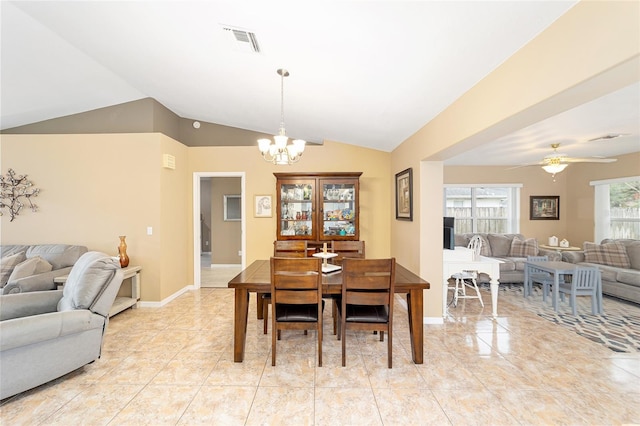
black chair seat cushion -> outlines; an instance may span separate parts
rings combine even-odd
[[[389,316],[389,312],[386,305],[347,305],[346,310],[346,322],[359,322],[380,323],[384,323],[388,322]],[[340,312],[342,306],[338,305]]]
[[[276,304],[275,315],[276,320],[280,322],[317,322],[318,320],[317,304]],[[323,299],[322,304],[322,309],[324,310],[325,303]]]

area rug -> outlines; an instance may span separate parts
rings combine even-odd
[[[572,315],[571,310],[567,303],[562,303],[557,314],[552,308],[548,298],[546,303],[542,303],[542,291],[539,287],[534,289],[534,295],[524,299],[522,294],[522,286],[501,287],[500,297],[505,299],[514,304],[545,319],[567,328],[588,339],[604,345],[613,351],[629,353],[634,352],[640,352],[640,306],[632,303],[605,296],[603,298],[603,315],[591,315],[590,297],[579,297],[576,317]]]

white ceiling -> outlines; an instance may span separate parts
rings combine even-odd
[[[573,6],[574,1],[176,1],[162,2],[140,1],[109,2],[81,1],[57,2],[1,1],[1,69],[0,128],[4,129],[148,97],[152,97],[182,117],[268,133],[276,133],[280,122],[280,79],[275,69],[286,67],[292,75],[285,80],[285,122],[288,136],[312,141],[333,140],[390,152]],[[640,150],[640,83],[482,146],[482,156],[472,150],[444,161],[448,165],[514,165],[537,161],[551,152],[550,143],[561,142],[561,151],[571,156],[613,156]],[[239,52],[222,28],[223,24],[255,32],[262,53]],[[589,139],[609,133],[627,133],[631,135],[603,143],[585,143]]]

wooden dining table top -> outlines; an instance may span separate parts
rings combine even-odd
[[[256,260],[241,272],[228,283],[228,288],[234,288],[241,287],[249,291],[260,292],[270,292],[270,260]],[[429,289],[430,285],[427,281],[410,271],[400,264],[396,263],[395,280],[395,293],[407,293],[413,290],[420,289]],[[323,273],[322,281],[324,294],[340,294],[342,283],[342,272],[338,271],[327,274]]]

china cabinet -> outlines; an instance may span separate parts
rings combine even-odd
[[[308,240],[310,247],[317,247],[325,241],[336,240],[359,240],[359,178],[362,172],[348,172],[346,173],[274,173],[277,179],[276,190],[277,197],[276,214],[278,219],[277,228],[277,240],[289,240],[293,239]]]

